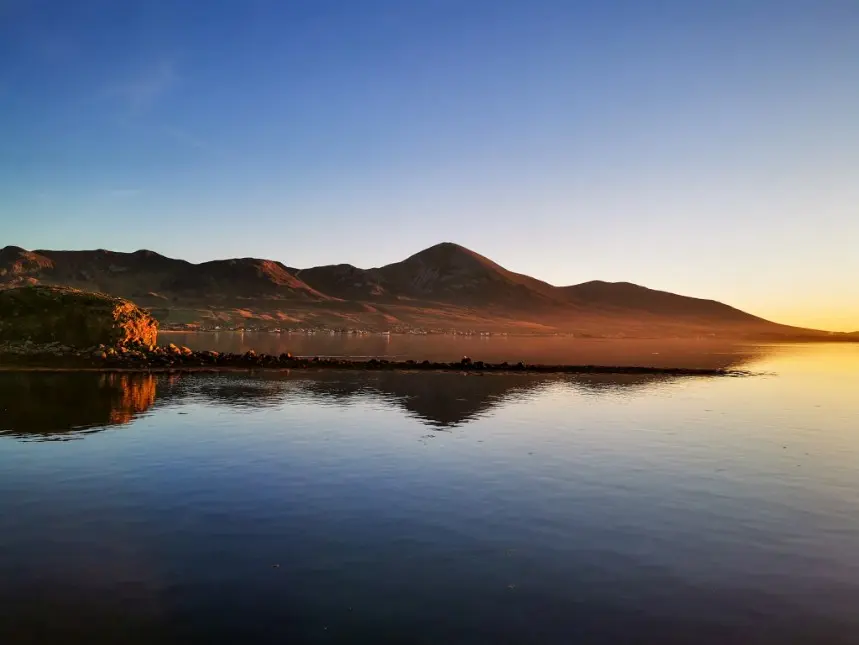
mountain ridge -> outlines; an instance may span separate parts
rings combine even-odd
[[[819,336],[828,333],[780,325],[717,301],[680,295],[631,283],[594,280],[562,287],[509,270],[478,253],[451,242],[442,242],[390,264],[365,270],[349,264],[334,264],[298,269],[274,260],[247,257],[212,260],[195,264],[144,249],[128,253],[99,249],[88,251],[27,250],[16,246],[0,248],[0,288],[37,284],[68,286],[134,299],[169,324],[253,320],[260,326],[292,325],[358,327],[378,330],[408,328],[511,330],[532,333],[579,333],[583,335],[701,335],[738,334]]]

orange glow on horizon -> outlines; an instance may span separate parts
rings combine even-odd
[[[859,309],[834,311],[830,310],[819,310],[807,307],[783,310],[775,309],[772,314],[751,312],[774,322],[781,324],[805,328],[836,332],[859,332]]]

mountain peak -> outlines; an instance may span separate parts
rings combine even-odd
[[[140,249],[130,254],[133,256],[145,258],[163,258],[166,257],[154,251],[147,249]]]
[[[431,261],[448,261],[457,257],[464,257],[489,261],[487,258],[461,245],[451,242],[441,242],[416,253],[406,258],[406,262],[415,259],[421,259]]]
[[[443,250],[450,251],[456,251],[470,253],[475,253],[467,248],[459,244],[453,242],[447,241],[443,241],[427,248],[425,251]]]
[[[517,310],[551,302],[558,302],[558,295],[553,293],[554,287],[538,280],[509,271],[486,257],[460,245],[450,242],[442,242],[417,253],[400,262],[388,265],[374,271],[389,291],[404,294],[413,299],[423,298],[472,305],[503,305]]]

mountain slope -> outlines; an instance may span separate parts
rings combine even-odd
[[[14,246],[8,246],[0,250],[0,282],[8,285],[27,284],[36,279],[40,274],[53,268],[53,263],[49,258]]]
[[[697,318],[738,324],[769,324],[765,320],[716,301],[683,296],[668,292],[655,290],[627,282],[617,282],[592,281],[561,288],[571,302],[590,309],[615,310],[627,312],[638,312],[667,317]]]
[[[164,284],[168,290],[192,295],[199,294],[216,295],[296,297],[300,299],[322,301],[330,298],[309,286],[290,272],[288,268],[279,262],[250,258],[212,261],[190,266],[185,273]]]

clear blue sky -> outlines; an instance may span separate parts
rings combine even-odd
[[[690,295],[715,298],[784,322],[859,330],[859,3],[855,0],[591,0],[234,0],[0,0],[0,247],[149,249],[195,261],[234,256],[259,256],[301,267],[343,261],[366,267],[395,261],[439,241],[457,241],[511,268],[563,285],[593,279],[626,280]]]

